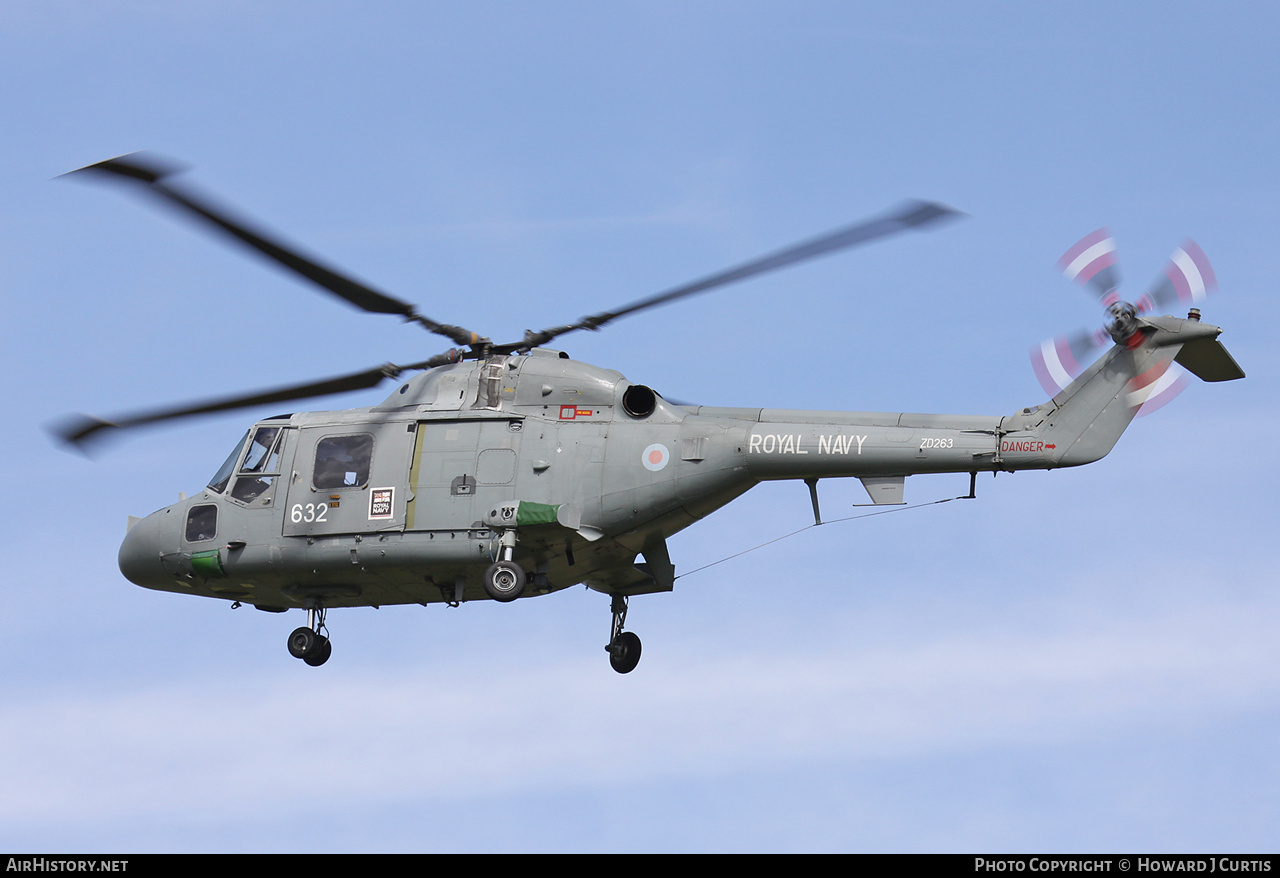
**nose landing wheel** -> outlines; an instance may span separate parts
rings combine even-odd
[[[330,658],[332,649],[325,624],[325,609],[308,609],[308,625],[294,630],[289,636],[287,643],[288,649],[291,655],[302,660],[310,666],[321,666]]]

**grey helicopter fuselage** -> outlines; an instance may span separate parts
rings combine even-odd
[[[1134,415],[1133,382],[1146,368],[1167,362],[1189,341],[1217,344],[1218,327],[1166,316],[1150,321],[1157,329],[1136,350],[1119,344],[1052,401],[1002,417],[718,408],[675,405],[623,376],[546,349],[437,367],[406,380],[380,406],[282,416],[257,422],[205,490],[132,524],[120,552],[120,568],[130,581],[149,588],[242,601],[269,610],[320,606],[326,608],[484,599],[484,573],[506,544],[529,577],[524,596],[543,594],[580,583],[620,596],[670,590],[675,576],[665,540],[765,480],[860,477],[875,504],[901,504],[906,475],[1050,468],[1088,463],[1106,454]]]
[[[815,522],[820,524],[819,479],[859,477],[874,504],[903,504],[905,478],[922,473],[968,472],[972,497],[977,473],[1076,466],[1104,457],[1157,387],[1173,384],[1173,362],[1208,382],[1235,380],[1245,375],[1193,307],[1186,318],[1144,316],[1157,308],[1198,303],[1217,283],[1207,256],[1190,240],[1176,252],[1162,280],[1134,305],[1119,298],[1114,242],[1106,228],[1086,236],[1059,261],[1067,277],[1091,287],[1112,318],[1104,332],[1056,338],[1033,349],[1033,364],[1052,400],[1000,417],[696,407],[671,404],[647,387],[547,348],[556,339],[871,242],[938,228],[961,215],[943,204],[910,199],[882,213],[619,306],[504,340],[426,315],[416,306],[343,272],[180,179],[180,166],[137,152],[73,170],[77,178],[115,181],[140,193],[365,313],[396,316],[458,346],[418,362],[382,365],[301,383],[102,418],[72,416],[55,433],[77,449],[122,430],[221,412],[367,389],[417,372],[377,407],[270,417],[252,427],[203,491],[131,524],[118,558],[125,577],[148,588],[227,599],[272,611],[304,608],[308,622],[288,635],[289,653],[315,667],[332,655],[325,615],[330,608],[488,599],[505,602],[582,583],[611,596],[610,665],[629,674],[641,658],[640,638],[624,628],[630,596],[672,589],[676,576],[665,540],[765,480],[794,479],[807,483]],[[1116,343],[1086,370],[1084,356],[1110,344]]]

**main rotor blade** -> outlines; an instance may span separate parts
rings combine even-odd
[[[190,187],[179,187],[167,179],[180,169],[137,152],[84,167],[67,174],[100,174],[141,184],[149,192],[190,215],[205,221],[270,259],[362,309],[374,313],[397,314],[461,345],[472,345],[481,339],[478,335],[461,327],[435,322],[417,313],[415,307],[326,266],[313,257],[305,255],[296,246],[286,245],[281,238],[225,207],[218,206],[207,196]]]
[[[618,318],[788,266],[911,229],[920,229],[948,219],[962,217],[962,213],[940,204],[920,201],[909,201],[885,215],[849,226],[704,278],[634,302],[612,311],[603,312],[583,318],[576,323],[535,332],[527,332],[524,340],[512,349],[524,349],[544,344],[561,335],[581,329],[596,329]]]
[[[351,374],[237,396],[210,400],[193,404],[127,414],[107,420],[81,415],[71,417],[52,432],[61,440],[82,450],[91,442],[103,438],[109,430],[134,427],[191,416],[233,410],[266,404],[324,396],[373,387],[388,379],[395,378],[407,371],[426,369],[456,361],[460,356],[459,352],[451,351],[422,362],[403,366],[390,363]]]

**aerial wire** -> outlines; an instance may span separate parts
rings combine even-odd
[[[973,494],[942,499],[859,514],[821,522],[815,522],[757,545],[740,551],[687,572],[676,575],[674,579],[685,577],[773,544],[819,526],[839,523],[897,512],[937,505],[955,500],[974,499]]]

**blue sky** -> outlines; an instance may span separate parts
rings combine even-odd
[[[1273,44],[1280,16],[1264,4],[638,3],[451,4],[8,2],[0,19],[3,336],[9,488],[0,506],[6,573],[0,623],[0,848],[63,851],[1037,851],[1273,849],[1279,822],[1280,599],[1274,571],[1276,444],[1277,79]],[[203,485],[258,411],[138,433],[92,462],[59,450],[41,428],[68,412],[108,413],[421,359],[448,345],[409,326],[352,310],[113,188],[51,178],[94,161],[144,148],[191,163],[192,179],[351,272],[443,319],[505,337],[643,297],[919,196],[966,211],[966,221],[817,262],[562,340],[573,357],[616,369],[673,397],[720,405],[1001,414],[1042,399],[1026,350],[1041,338],[1096,323],[1097,307],[1054,272],[1053,261],[1079,237],[1105,224],[1116,232],[1127,292],[1139,293],[1186,235],[1212,258],[1222,290],[1203,310],[1250,377],[1227,385],[1200,385],[1132,428],[1109,458],[1084,469],[980,479],[979,498],[819,528],[680,580],[674,593],[633,600],[627,626],[644,637],[644,661],[626,678],[607,668],[608,599],[579,588],[519,603],[333,612],[334,658],[317,673],[284,652],[294,619],[136,588],[114,563],[127,515],[144,515]],[[678,573],[803,526],[811,514],[803,484],[766,484],[671,541]],[[964,477],[915,477],[906,484],[910,503],[964,493]],[[858,483],[822,483],[825,516],[866,500]],[[324,408],[373,404],[377,391],[316,403]]]

